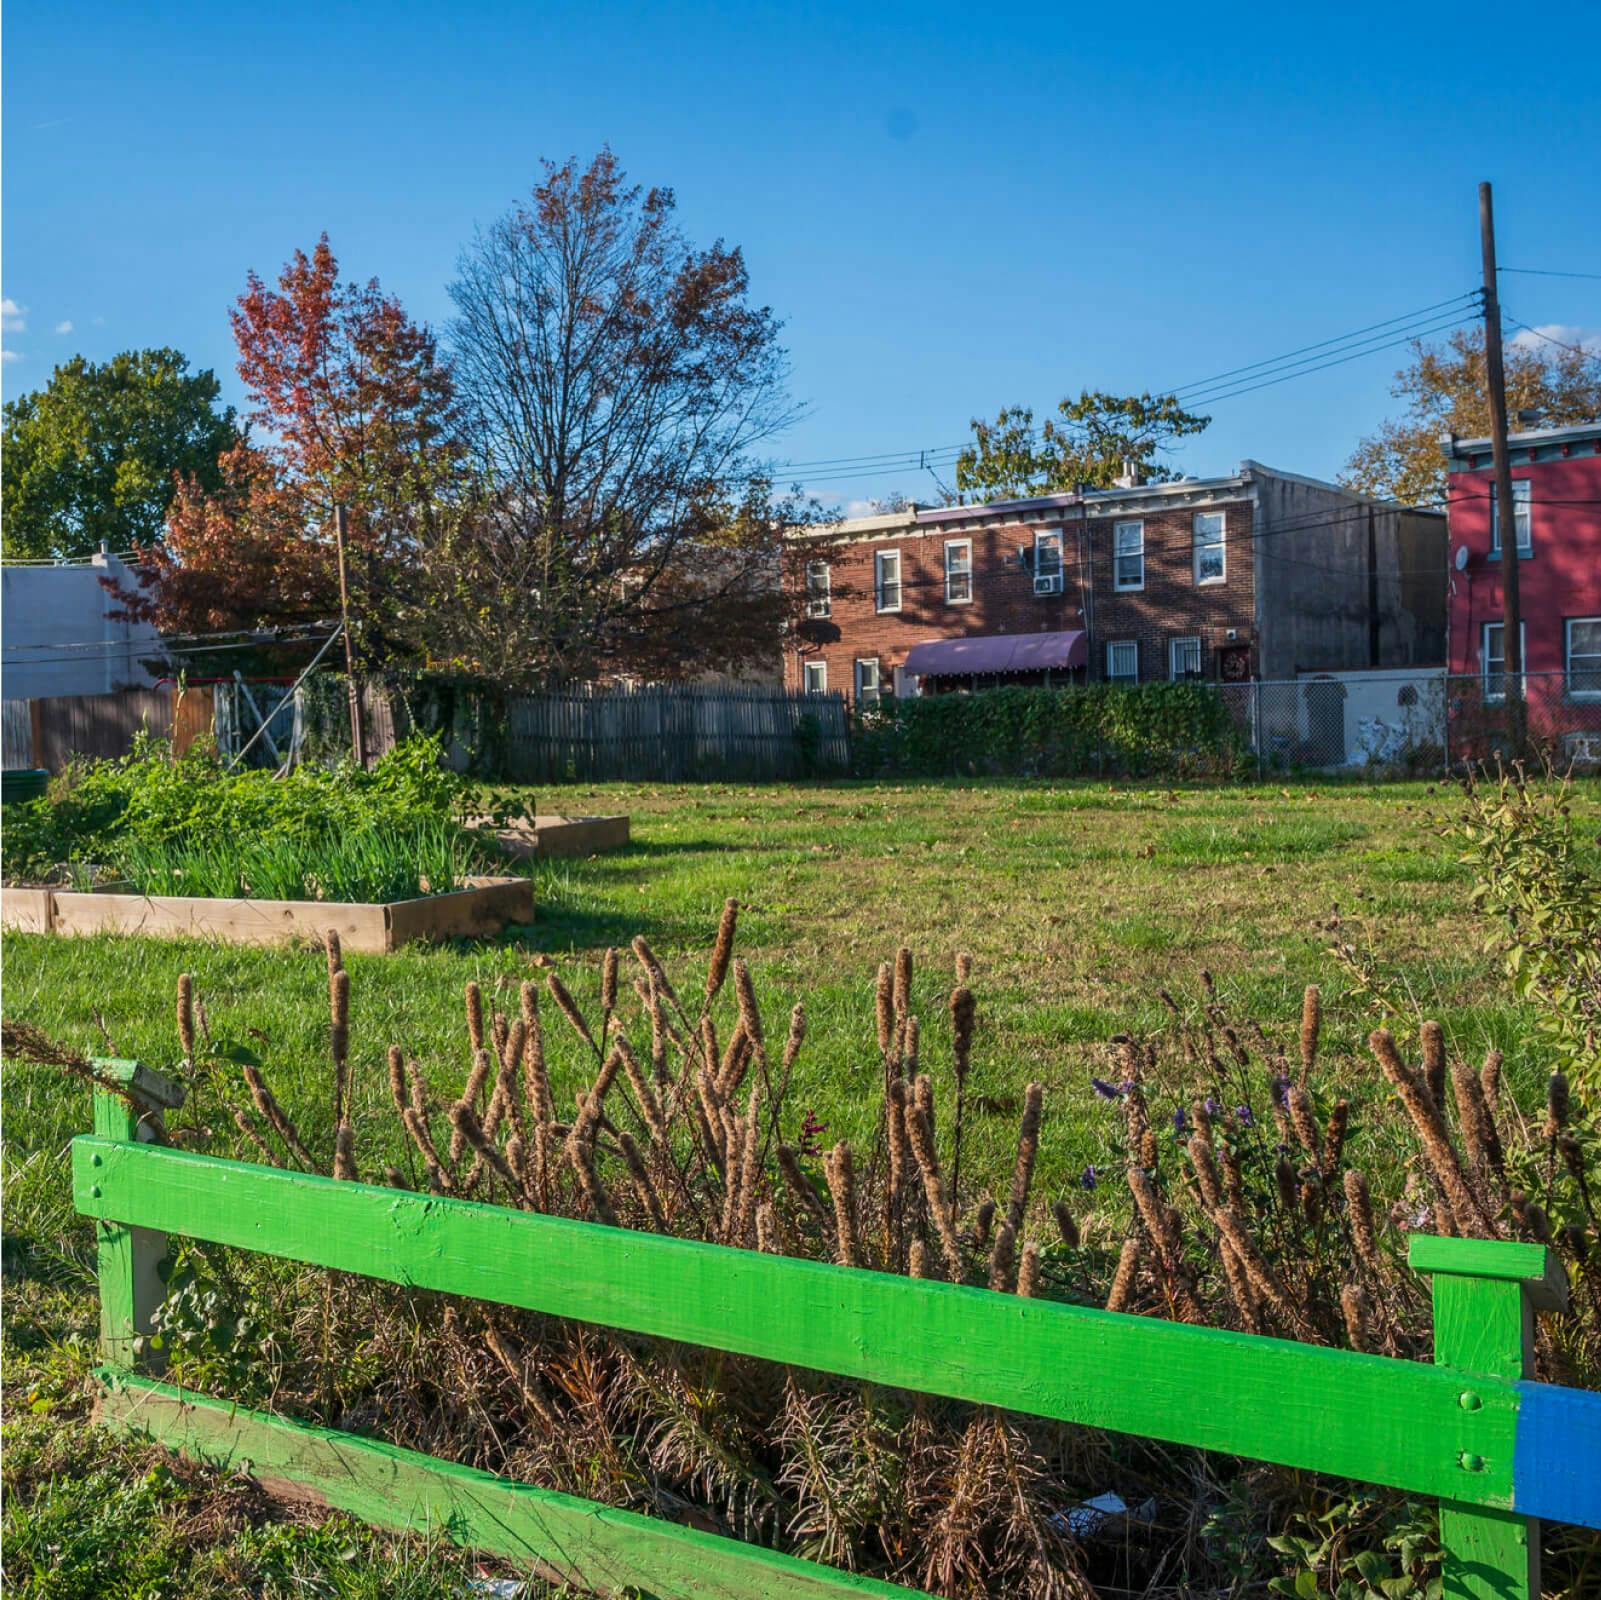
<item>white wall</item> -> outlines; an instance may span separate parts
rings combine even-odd
[[[115,556],[98,555],[88,564],[49,566],[6,566],[0,570],[0,692],[8,700],[113,692],[126,687],[147,687],[156,680],[141,664],[141,657],[160,654],[159,637],[151,626],[111,620],[107,613],[120,608],[117,599],[98,582],[104,576],[132,586],[131,570]]]
[[[1299,713],[1301,738],[1313,736],[1312,720],[1326,714],[1324,706],[1306,693],[1306,685],[1313,681],[1336,682],[1343,693],[1340,703],[1345,751],[1344,765],[1366,765],[1370,757],[1381,758],[1384,750],[1403,743],[1413,749],[1426,745],[1445,746],[1445,697],[1444,668],[1405,672],[1381,669],[1302,674]],[[1331,725],[1327,730],[1332,738],[1337,730]]]

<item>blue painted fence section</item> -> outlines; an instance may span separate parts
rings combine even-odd
[[[1601,1393],[1532,1382],[1518,1383],[1519,1399],[1514,1466],[1514,1509],[1520,1513],[1592,1528],[1601,1528]]]

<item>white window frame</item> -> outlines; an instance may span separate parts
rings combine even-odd
[[[1517,541],[1517,552],[1520,559],[1532,555],[1532,480],[1528,478],[1512,479],[1511,488],[1514,504],[1514,522]],[[1490,555],[1497,558],[1502,553],[1499,521],[1499,500],[1493,481],[1490,486]]]
[[[944,545],[944,578],[946,603],[952,605],[972,604],[974,593],[972,551],[971,537],[946,541]],[[965,593],[958,592],[965,584]],[[955,559],[960,554],[961,560]]]
[[[1178,636],[1169,639],[1169,669],[1170,681],[1179,681],[1182,677],[1187,678],[1191,675],[1187,672],[1181,675],[1179,669],[1178,656],[1179,648],[1192,646],[1195,663],[1194,676],[1201,676],[1203,669],[1202,639],[1198,636]],[[1186,656],[1190,653],[1186,647]]]
[[[1574,689],[1573,684],[1574,675],[1573,660],[1573,630],[1576,625],[1592,625],[1601,631],[1601,616],[1588,616],[1564,619],[1564,687],[1567,697],[1572,700],[1601,700],[1601,645],[1597,650],[1584,652],[1582,659],[1593,661],[1594,665],[1583,670],[1596,675],[1596,686],[1592,688]]]
[[[1480,674],[1483,700],[1487,703],[1500,703],[1506,699],[1504,683],[1506,675],[1504,645],[1500,655],[1492,657],[1489,644],[1491,630],[1504,631],[1504,621],[1486,621],[1481,623],[1480,646]],[[1520,620],[1520,676],[1527,676],[1526,643],[1526,625]],[[1502,666],[1498,673],[1492,674],[1490,668],[1491,659],[1501,660]],[[1502,687],[1498,693],[1491,689],[1492,678],[1501,681]]]
[[[876,551],[874,555],[874,577],[875,611],[880,614],[901,612],[902,606],[902,552],[897,548]],[[885,571],[891,561],[894,565],[894,577],[892,581],[886,578]],[[886,597],[892,587],[894,595],[894,604],[886,603]]]
[[[1139,649],[1137,640],[1123,640],[1119,641],[1108,641],[1106,647],[1106,677],[1108,682],[1139,682]],[[1127,652],[1132,654],[1132,673],[1119,673],[1114,671],[1114,663],[1120,659],[1119,652]]]
[[[826,559],[808,561],[806,565],[806,616],[811,619],[825,619],[831,617],[831,565]],[[820,578],[820,587],[816,581]]]
[[[1032,574],[1036,581],[1042,577],[1053,578],[1057,581],[1054,593],[1062,593],[1065,589],[1064,544],[1062,529],[1057,528],[1036,530],[1034,535],[1031,565]],[[1053,558],[1048,564],[1043,559],[1048,553]]]
[[[1225,583],[1227,576],[1227,513],[1222,511],[1200,511],[1194,513],[1192,519],[1192,575],[1196,586],[1207,586]],[[1202,555],[1214,549],[1217,551],[1220,569],[1216,575],[1202,576]],[[1202,521],[1215,518],[1219,524],[1217,538],[1203,543],[1201,537]]]
[[[876,656],[868,658],[856,658],[854,664],[854,692],[858,705],[877,705],[881,697],[881,675],[880,658]],[[871,668],[872,681],[871,686],[867,685],[864,669]]]
[[[1143,519],[1116,520],[1113,526],[1113,586],[1115,591],[1126,592],[1141,590],[1145,587],[1145,551]],[[1132,581],[1123,581],[1122,562],[1137,559],[1138,567],[1137,577]],[[1133,548],[1123,549],[1124,537],[1132,529]]]
[[[803,683],[803,692],[808,695],[825,695],[828,691],[828,680],[827,663],[825,659],[805,660],[802,671]]]

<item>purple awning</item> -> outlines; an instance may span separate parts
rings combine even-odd
[[[1017,635],[972,636],[931,641],[915,645],[909,650],[904,667],[906,673],[920,677],[992,675],[1065,669],[1084,665],[1088,656],[1084,631],[1075,630]]]

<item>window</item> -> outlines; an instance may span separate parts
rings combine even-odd
[[[875,599],[877,612],[898,612],[901,608],[901,553],[897,550],[885,550],[875,553]]]
[[[1063,587],[1063,570],[1062,537],[1060,530],[1042,530],[1035,534],[1033,552],[1034,592],[1038,595],[1061,594]]]
[[[1601,699],[1601,617],[1569,618],[1565,623],[1565,686],[1568,696],[1591,699]]]
[[[1136,641],[1107,643],[1106,675],[1109,682],[1138,682],[1138,645]]]
[[[880,667],[878,657],[870,658],[858,658],[855,663],[855,693],[858,703],[864,705],[876,705],[880,698]]]
[[[1170,678],[1176,680],[1201,677],[1202,670],[1201,641],[1199,637],[1180,637],[1169,640]]]
[[[829,563],[823,560],[808,561],[806,568],[806,615],[810,618],[825,619],[831,616],[831,575]]]
[[[1144,549],[1143,520],[1114,522],[1114,589],[1119,590],[1137,590],[1144,588]]]
[[[803,672],[804,692],[809,695],[825,695],[828,689],[826,660],[805,661]]]
[[[972,544],[970,539],[947,541],[944,546],[945,580],[945,599],[948,604],[963,604],[971,602],[973,597],[972,574]]]
[[[1196,584],[1222,583],[1226,575],[1225,538],[1225,514],[1221,512],[1201,512],[1195,514],[1193,520],[1193,556],[1194,580]]]
[[[1481,635],[1481,659],[1482,691],[1485,701],[1499,701],[1505,699],[1505,679],[1506,669],[1504,645],[1504,625],[1500,623],[1483,623]],[[1526,628],[1520,622],[1520,656],[1524,670],[1528,670],[1522,649],[1526,636]]]
[[[1520,556],[1532,554],[1531,491],[1531,479],[1514,479],[1511,484],[1517,550]],[[1492,484],[1490,488],[1491,528],[1491,556],[1498,556],[1501,551],[1498,497]]]

